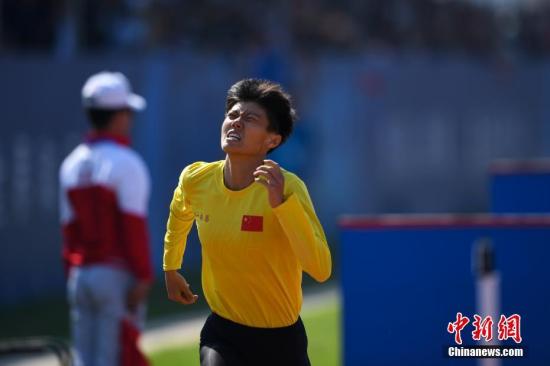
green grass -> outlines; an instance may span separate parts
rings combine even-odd
[[[313,366],[335,366],[340,365],[340,305],[336,302],[331,302],[324,306],[311,311],[302,312],[302,317],[307,331],[309,342],[308,352]],[[149,356],[154,366],[182,365],[199,366],[198,344],[194,344],[186,347],[182,347],[155,352]]]
[[[193,366],[194,365],[199,365],[199,355],[198,344],[191,346],[173,349],[169,349],[155,353],[149,356],[150,362],[151,360],[153,366],[183,365]]]

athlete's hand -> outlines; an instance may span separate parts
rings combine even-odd
[[[195,303],[198,298],[198,295],[193,294],[191,290],[189,285],[183,276],[177,271],[173,270],[174,271],[165,271],[165,280],[168,297],[171,300],[185,305],[189,305]]]
[[[283,202],[284,186],[284,177],[280,167],[274,160],[264,160],[264,164],[255,169],[253,174],[257,182],[265,186],[268,190],[269,202],[272,208],[275,208]]]
[[[127,296],[127,307],[130,312],[135,312],[140,303],[144,302],[149,293],[151,286],[150,282],[138,281],[130,290]]]

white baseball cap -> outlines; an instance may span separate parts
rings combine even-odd
[[[146,102],[143,97],[132,92],[130,83],[127,78],[120,72],[112,72],[104,71],[99,73],[95,74],[88,78],[82,89],[82,103],[85,108],[93,108],[111,110],[129,108],[136,111],[140,111],[146,108]]]

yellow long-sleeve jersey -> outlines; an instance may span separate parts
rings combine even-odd
[[[284,170],[284,202],[274,209],[269,205],[267,188],[256,182],[242,190],[232,191],[226,187],[223,180],[224,160],[212,163],[196,162],[186,167],[182,172],[170,206],[170,211],[164,245],[164,271],[180,269],[186,244],[186,239],[192,224],[196,222],[202,249],[202,283],[205,297],[212,311],[225,318],[247,326],[268,328],[288,326],[297,321],[302,304],[301,280],[303,270],[319,282],[325,281],[331,274],[331,256],[323,230],[316,215],[305,184],[295,175]]]

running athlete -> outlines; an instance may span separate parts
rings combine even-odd
[[[132,92],[128,81],[122,73],[102,72],[88,78],[82,90],[83,105],[91,123],[92,129],[85,142],[76,147],[63,162],[60,171],[60,205],[63,234],[63,257],[68,276],[68,294],[71,311],[71,323],[76,365],[91,366],[110,366],[123,365],[141,366],[149,364],[136,346],[144,320],[145,312],[145,302],[153,277],[146,220],[150,186],[149,174],[141,157],[129,147],[129,136],[134,111],[145,109],[145,100]]]
[[[229,89],[226,100],[225,117],[221,127],[221,146],[226,155],[225,160],[210,163],[196,162],[186,167],[182,172],[171,203],[164,248],[164,269],[168,296],[171,300],[184,304],[193,304],[197,299],[185,279],[178,271],[181,267],[187,236],[192,224],[196,223],[202,248],[202,281],[205,297],[212,311],[201,332],[200,357],[202,366],[260,365],[297,366],[309,365],[306,333],[299,315],[302,303],[302,270],[321,283],[331,275],[331,257],[323,230],[316,215],[305,184],[296,175],[283,169],[275,162],[266,158],[267,154],[282,144],[291,134],[295,117],[290,98],[278,84],[266,80],[246,79],[236,83]]]

